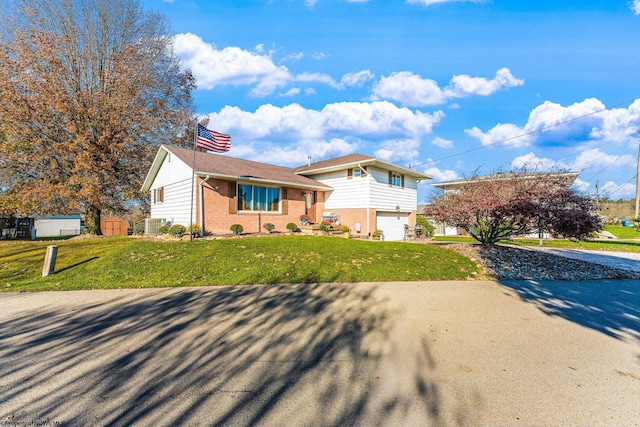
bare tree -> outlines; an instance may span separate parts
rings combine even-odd
[[[144,11],[138,0],[5,0],[4,20],[0,35],[0,131],[4,138],[0,143],[0,187],[3,191],[0,213],[41,214],[84,209],[87,232],[100,234],[100,212],[104,209],[120,212],[126,211],[132,201],[145,202],[145,198],[138,191],[151,160],[160,143],[185,144],[193,109],[191,93],[196,85],[190,71],[182,71],[178,59],[173,52],[168,23],[164,16]]]

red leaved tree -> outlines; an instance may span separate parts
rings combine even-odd
[[[426,214],[438,221],[450,226],[461,228],[484,245],[489,245],[514,236],[538,232],[548,232],[569,238],[580,239],[588,238],[593,232],[600,229],[600,223],[595,202],[591,199],[579,194],[569,186],[575,177],[566,173],[535,173],[524,171],[518,171],[471,178],[445,192],[432,198],[431,203],[425,210]]]
[[[4,136],[0,144],[0,214],[43,214],[85,210],[87,231],[100,234],[100,211],[106,209],[117,212],[125,211],[135,202],[144,203],[145,199],[139,189],[159,143],[183,143],[193,111],[191,92],[195,85],[190,71],[181,71],[179,61],[172,51],[168,22],[162,15],[144,12],[138,0],[3,0],[1,7],[4,20],[0,32],[0,134]]]

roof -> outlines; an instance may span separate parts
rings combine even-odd
[[[276,184],[292,187],[322,190],[330,190],[330,187],[315,180],[304,176],[298,175],[290,168],[241,159],[205,152],[195,151],[195,175],[230,180],[255,181],[257,182]],[[162,145],[159,150],[142,187],[143,192],[149,190],[167,154],[171,153],[190,167],[193,163],[194,150],[189,149]]]
[[[508,179],[511,177],[520,175],[528,179],[551,178],[560,178],[565,180],[567,186],[571,186],[580,173],[576,172],[501,172],[503,173],[498,173],[487,175],[442,182],[431,184],[435,187],[446,190],[467,184],[479,183],[485,181],[492,181],[504,179]]]
[[[431,176],[406,168],[390,163],[385,162],[375,158],[361,154],[352,154],[340,157],[317,162],[295,168],[294,173],[302,175],[313,175],[356,167],[361,167],[375,165],[391,171],[414,177],[417,179],[432,179]]]

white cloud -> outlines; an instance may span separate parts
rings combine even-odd
[[[530,153],[514,158],[511,164],[511,168],[516,169],[528,169],[544,171],[552,170],[558,168],[567,168],[567,165],[565,165],[548,158],[540,158],[536,156],[532,151]]]
[[[452,148],[453,146],[453,141],[448,140],[440,137],[437,137],[432,140],[432,144],[442,148]]]
[[[353,73],[348,73],[344,75],[341,79],[340,83],[345,87],[351,87],[355,86],[359,87],[363,86],[366,82],[371,80],[375,78],[375,74],[372,73],[368,70],[364,70],[359,72]]]
[[[612,181],[609,181],[600,187],[600,192],[601,196],[605,196],[610,197],[613,199],[621,199],[630,198],[635,196],[635,185],[628,183],[623,184],[619,185]]]
[[[252,53],[236,47],[228,47],[221,50],[216,49],[215,45],[204,42],[199,36],[189,33],[176,35],[174,39],[174,49],[186,67],[191,69],[196,79],[199,88],[210,89],[222,85],[256,85],[251,93],[257,96],[261,96],[271,93],[275,90],[285,86],[292,78],[291,74],[285,66],[276,66],[269,55]]]
[[[499,124],[485,133],[476,127],[464,131],[469,135],[477,139],[485,146],[505,141],[505,146],[511,146],[515,147],[529,145],[535,142],[544,145],[568,145],[593,140],[603,140],[617,142],[632,142],[636,136],[636,131],[640,125],[640,99],[636,100],[627,108],[619,108],[607,110],[602,102],[593,97],[565,107],[559,104],[547,101],[532,110],[524,127],[520,127],[514,124]]]
[[[302,73],[295,76],[295,80],[298,82],[313,83],[319,83],[324,84],[337,89],[341,89],[341,85],[336,82],[332,77],[326,74],[322,73]]]
[[[446,98],[443,92],[435,81],[430,79],[425,79],[420,76],[407,71],[396,72],[387,77],[382,77],[373,90],[375,99],[389,99],[401,102],[404,106],[418,106],[437,105],[445,102]]]
[[[301,93],[301,89],[299,88],[292,88],[280,96],[285,97],[293,97],[300,94]]]
[[[272,58],[274,50],[266,51],[263,44],[256,45],[254,53],[235,47],[229,47],[219,50],[214,44],[206,43],[197,35],[187,33],[174,36],[174,48],[176,53],[181,59],[185,68],[191,68],[199,89],[213,89],[219,86],[229,85],[234,86],[253,86],[250,95],[258,97],[264,97],[295,82],[326,85],[335,89],[340,90],[348,86],[361,86],[375,77],[369,70],[346,74],[338,82],[328,74],[313,72],[308,72],[295,75],[284,65],[276,65]],[[304,57],[304,53],[300,52],[284,57],[282,61],[295,61]],[[318,58],[317,53],[313,58]]]
[[[633,0],[633,2],[629,4],[632,11],[633,11],[635,15],[640,15],[640,0]]]
[[[541,158],[536,156],[533,152],[514,158],[510,165],[514,168],[524,168],[544,170],[561,169],[580,172],[587,171],[598,173],[611,168],[635,165],[636,159],[632,154],[609,154],[602,151],[598,148],[584,150],[579,153],[576,158],[571,161],[557,161],[547,158]]]
[[[433,182],[435,183],[449,181],[459,179],[460,177],[455,171],[447,169],[443,170],[434,166],[429,168],[424,169],[424,173],[433,177]]]
[[[266,163],[295,166],[299,166],[307,163],[309,155],[316,161],[351,154],[359,150],[359,143],[350,142],[344,139],[338,138],[332,138],[328,140],[303,140],[284,146],[269,143],[260,145],[258,149],[252,147],[242,149],[242,158]],[[230,154],[237,157],[238,155],[232,146]]]
[[[518,79],[513,76],[509,69],[503,68],[496,72],[495,77],[491,80],[481,77],[473,77],[466,75],[458,75],[453,77],[449,85],[445,90],[446,97],[457,98],[475,95],[487,96],[499,90],[519,86],[524,84],[524,80]]]
[[[321,111],[307,109],[295,103],[282,107],[278,107],[268,104],[262,105],[254,112],[246,112],[237,107],[226,106],[218,113],[210,113],[211,123],[224,123],[224,129],[217,130],[231,133],[246,139],[267,139],[276,137],[280,141],[307,140],[320,140],[330,138],[352,138],[365,137],[369,140],[383,141],[390,139],[418,139],[423,135],[431,133],[433,126],[437,125],[445,114],[440,111],[425,113],[398,107],[388,102],[361,103],[357,102],[343,102],[326,105]]]
[[[420,141],[416,139],[407,139],[403,140],[388,140],[380,144],[380,148],[374,152],[375,157],[388,162],[408,161],[419,157],[419,153],[418,149],[420,146]]]
[[[304,54],[303,52],[299,52],[297,53],[289,54],[281,59],[280,62],[291,62],[298,61],[304,58]]]
[[[390,99],[399,102],[403,105],[416,107],[442,104],[453,98],[467,97],[474,95],[487,96],[499,90],[521,85],[525,82],[514,77],[506,67],[498,70],[495,77],[491,80],[481,77],[473,77],[466,75],[459,75],[453,76],[449,84],[445,89],[441,89],[436,81],[424,78],[411,72],[405,71],[393,73],[389,76],[382,77],[378,83],[374,86],[372,99]]]
[[[636,164],[636,158],[629,154],[615,155],[602,152],[599,148],[583,150],[570,165],[571,168],[575,170],[587,170],[600,171],[606,168],[619,167]]]
[[[591,185],[590,183],[579,178],[576,178],[576,179],[572,185],[574,187],[578,190],[582,192],[586,192],[590,189]]]
[[[459,2],[484,3],[482,2],[488,1],[486,0],[407,0],[407,3],[412,4],[420,4],[428,7],[429,6],[436,4],[444,3]]]
[[[471,129],[466,129],[465,133],[474,138],[479,140],[483,146],[488,146],[500,142],[504,142],[504,146],[519,147],[530,145],[532,138],[528,135],[524,135],[524,130],[513,124],[499,124],[485,133],[478,128],[475,127]]]

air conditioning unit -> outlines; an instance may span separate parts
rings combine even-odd
[[[160,228],[166,224],[166,219],[154,218],[149,218],[145,219],[145,234],[160,234]]]

